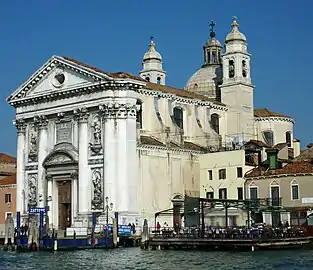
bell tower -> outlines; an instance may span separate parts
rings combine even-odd
[[[221,102],[227,105],[229,108],[227,116],[227,134],[231,137],[236,137],[240,139],[240,141],[248,141],[254,137],[254,114],[253,97],[254,87],[251,82],[250,63],[250,55],[247,50],[247,40],[244,34],[239,31],[239,25],[236,17],[233,17],[232,28],[231,32],[227,36],[225,42],[225,52],[222,58],[223,62],[223,83],[221,86]]]

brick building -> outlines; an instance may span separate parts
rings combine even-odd
[[[10,213],[14,218],[16,211],[16,172],[15,174],[16,168],[16,158],[2,153],[0,153],[0,235],[4,235],[4,227],[6,215]]]

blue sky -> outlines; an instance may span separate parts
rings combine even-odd
[[[231,28],[232,16],[236,15],[242,31],[248,39],[248,48],[252,56],[252,79],[255,87],[255,108],[266,108],[295,118],[295,136],[301,140],[303,149],[312,138],[312,127],[311,122],[313,93],[311,84],[313,55],[310,51],[312,49],[313,1],[282,1],[265,0],[261,1],[241,0],[208,1],[204,0],[190,1],[164,0],[152,1],[134,0],[104,1],[99,0],[87,1],[76,0],[60,1],[11,0],[1,2],[0,19],[0,77],[1,81],[0,102],[0,123],[2,132],[0,134],[0,152],[16,154],[16,131],[11,121],[15,118],[15,112],[6,102],[6,98],[12,92],[47,60],[53,55],[65,55],[85,62],[107,71],[125,71],[136,75],[141,68],[142,57],[147,49],[150,36],[154,36],[157,48],[162,54],[167,75],[167,84],[179,88],[183,88],[188,79],[202,64],[202,47],[209,35],[209,20],[215,20],[217,37],[222,43]]]

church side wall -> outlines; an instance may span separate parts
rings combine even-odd
[[[276,118],[268,118],[261,121],[257,118],[255,119],[256,127],[257,139],[261,141],[265,142],[264,138],[263,137],[263,132],[268,131],[274,132],[273,133],[274,141],[274,145],[279,143],[283,143],[286,142],[286,132],[291,132],[291,143],[293,139],[293,123],[290,121],[284,120],[280,120]]]
[[[198,157],[190,153],[174,152],[165,150],[149,149],[138,149],[137,152],[139,163],[139,169],[138,186],[141,187],[138,191],[138,200],[140,207],[140,216],[147,219],[150,227],[155,225],[154,216],[156,212],[172,208],[172,204],[171,199],[174,194],[187,194],[195,196],[199,196],[199,168]],[[161,215],[157,220],[162,224],[166,221],[171,227],[172,223],[172,215],[165,216]]]

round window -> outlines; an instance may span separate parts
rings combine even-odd
[[[55,75],[53,79],[53,85],[56,87],[61,87],[65,81],[65,75],[61,73],[56,75]]]

